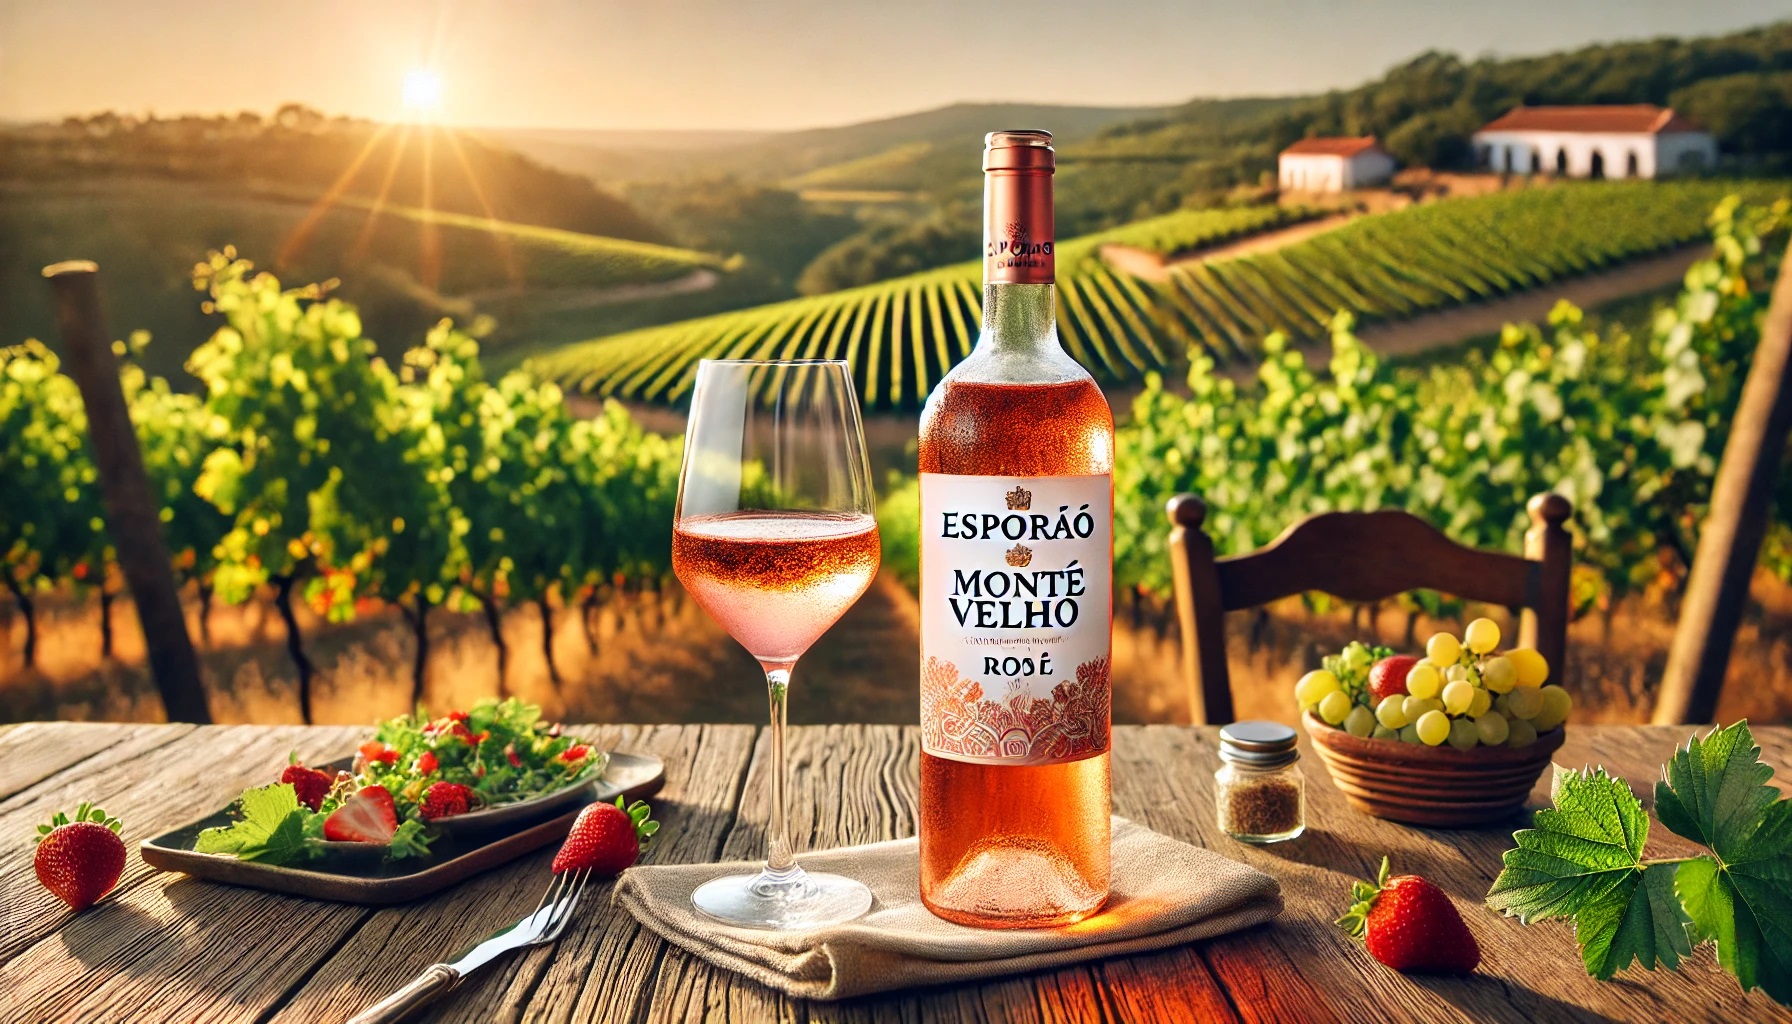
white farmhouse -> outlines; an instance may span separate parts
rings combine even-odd
[[[1717,147],[1712,135],[1672,110],[1648,104],[1625,105],[1516,107],[1472,135],[1479,163],[1491,171],[1521,174],[1546,173],[1583,178],[1655,178],[1710,168],[1716,164]]]
[[[1278,185],[1282,191],[1335,192],[1384,183],[1390,179],[1395,169],[1395,161],[1378,143],[1374,136],[1357,137],[1313,137],[1299,140],[1281,152],[1278,163]]]

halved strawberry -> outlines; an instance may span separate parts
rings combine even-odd
[[[363,744],[358,748],[360,756],[363,761],[370,763],[374,762],[395,763],[398,758],[398,753],[396,749],[380,741],[373,740]]]
[[[1394,655],[1380,660],[1371,667],[1368,679],[1368,688],[1373,700],[1377,704],[1387,696],[1395,694],[1406,695],[1406,676],[1421,658],[1408,655]]]
[[[390,792],[380,785],[368,785],[358,790],[325,819],[323,830],[326,840],[386,844],[390,842],[398,826],[395,802]]]
[[[297,761],[295,753],[280,777],[280,782],[292,785],[299,802],[313,811],[319,811],[335,780],[329,773],[318,769],[310,768]]]
[[[418,773],[422,775],[427,775],[435,772],[439,766],[438,760],[435,754],[429,751],[425,751],[417,757],[415,766]]]

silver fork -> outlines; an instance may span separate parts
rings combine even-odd
[[[500,955],[512,950],[553,942],[559,937],[574,914],[591,875],[590,869],[556,875],[534,911],[515,924],[500,930],[468,947],[452,960],[431,965],[400,989],[350,1019],[346,1024],[393,1024],[451,991],[465,977]]]

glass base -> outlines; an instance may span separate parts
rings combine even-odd
[[[710,880],[692,892],[692,903],[698,910],[720,921],[736,926],[776,930],[805,930],[841,923],[864,915],[874,902],[870,889],[856,880],[828,873],[808,873],[798,866],[784,872],[762,871],[756,875],[727,876]]]

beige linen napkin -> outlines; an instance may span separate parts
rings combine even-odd
[[[1125,819],[1113,819],[1111,897],[1100,914],[1076,925],[1053,929],[989,930],[964,927],[933,916],[919,900],[918,846],[914,838],[799,855],[803,867],[846,875],[866,883],[876,899],[870,912],[854,921],[810,931],[780,932],[726,926],[700,913],[689,902],[695,887],[720,875],[757,871],[756,863],[649,866],[632,868],[621,876],[613,897],[646,927],[692,954],[793,996],[825,1000],[1051,968],[1077,962],[1169,947],[1265,922],[1283,909],[1278,885],[1270,876],[1216,854],[1166,837]]]

